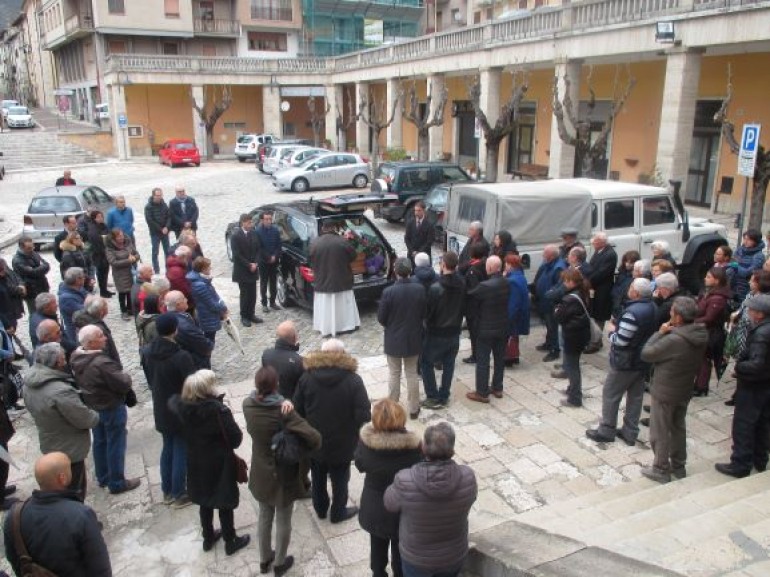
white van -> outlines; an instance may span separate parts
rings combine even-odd
[[[552,180],[498,183],[458,184],[450,188],[446,215],[447,248],[459,253],[468,240],[467,234],[471,221],[483,222],[484,235],[491,243],[497,231],[508,230],[517,243],[528,280],[532,281],[542,259],[542,249],[547,244],[560,244],[561,230],[568,228],[578,229],[578,237],[586,247],[590,258],[592,248],[589,241],[594,232],[605,231],[619,258],[628,250],[638,250],[643,258],[651,258],[650,244],[657,239],[669,242],[672,255],[679,264],[679,280],[692,291],[700,286],[707,270],[713,263],[713,254],[717,246],[728,243],[725,226],[702,219],[689,219],[679,196],[678,184],[671,192],[663,188],[613,181],[585,179],[556,179]]]

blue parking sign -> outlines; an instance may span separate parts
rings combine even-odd
[[[738,174],[749,178],[754,176],[756,159],[759,143],[761,125],[757,124],[745,124],[743,128],[740,149],[738,157]]]
[[[127,116],[124,114],[119,114],[118,117],[118,124],[119,128],[124,129],[122,128],[127,128],[128,125],[127,120]]]

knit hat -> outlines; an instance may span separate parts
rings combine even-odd
[[[178,325],[178,321],[175,314],[171,313],[165,313],[158,316],[155,321],[156,330],[160,336],[168,336],[173,335],[176,330]]]
[[[770,294],[757,294],[748,300],[747,305],[749,309],[757,311],[765,314],[766,315],[770,315]]]

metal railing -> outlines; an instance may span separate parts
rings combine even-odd
[[[194,18],[194,33],[205,33],[227,35],[233,35],[238,36],[240,33],[240,26],[239,21],[235,20],[221,19],[216,19]]]

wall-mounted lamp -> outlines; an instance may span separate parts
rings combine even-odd
[[[656,23],[655,40],[660,43],[666,43],[670,44],[675,43],[675,25],[673,21],[662,21]]]
[[[270,88],[271,93],[273,93],[275,88],[279,86],[276,75],[271,73],[269,83],[268,85]]]

